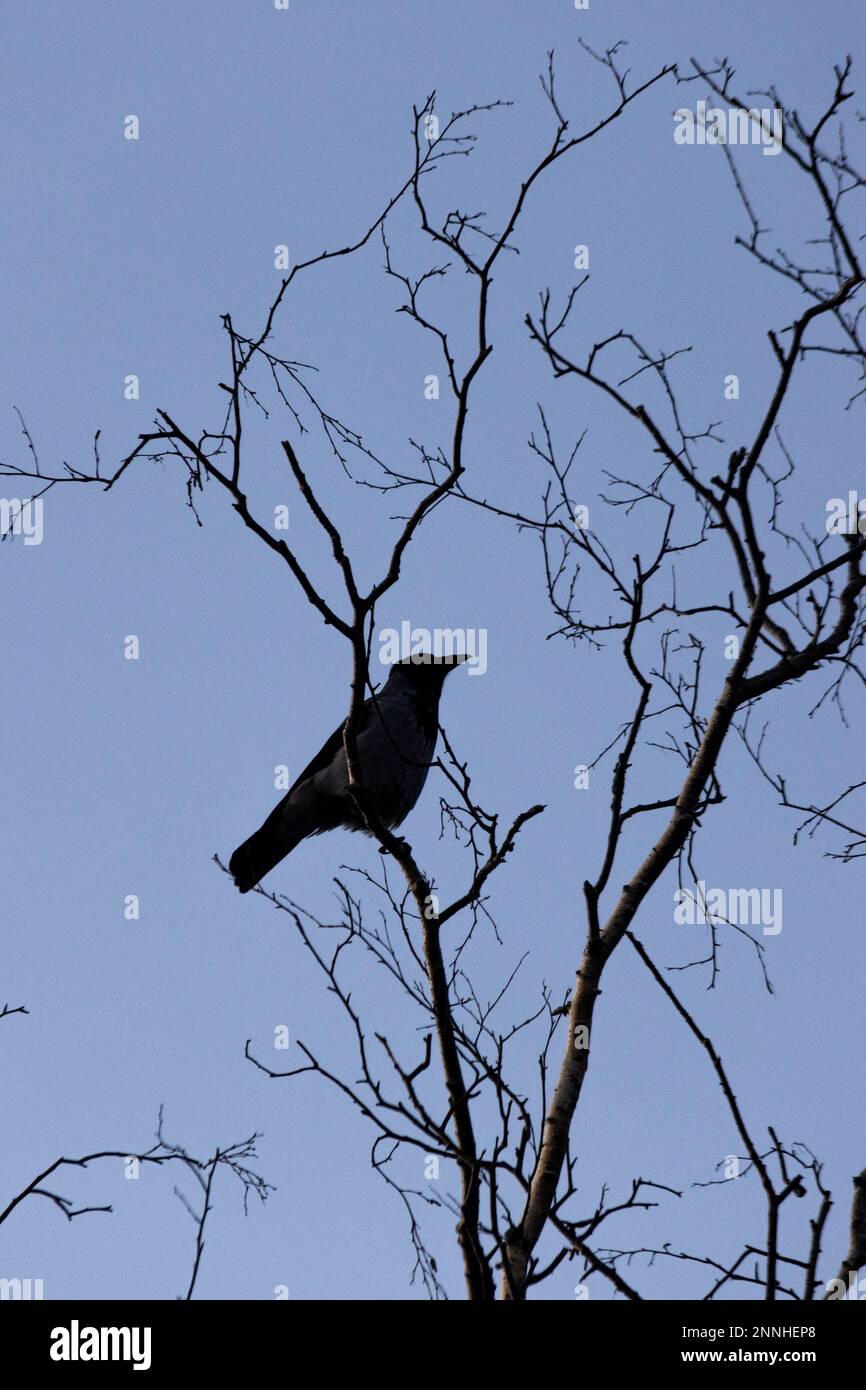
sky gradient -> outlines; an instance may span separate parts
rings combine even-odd
[[[260,1130],[258,1169],[278,1190],[245,1218],[239,1189],[222,1177],[197,1294],[206,1298],[339,1300],[420,1298],[402,1208],[370,1167],[368,1125],[320,1080],[269,1081],[244,1059],[244,1040],[280,1067],[301,1057],[272,1050],[277,1025],[352,1077],[352,1037],[287,919],[258,898],[241,898],[217,866],[275,804],[274,767],[301,768],[347,712],[350,652],[212,486],[201,499],[197,527],[177,468],[138,462],[112,491],[58,486],[45,497],[43,543],[0,546],[4,745],[3,944],[0,1000],[31,1011],[0,1022],[0,1205],[59,1154],[147,1148],[162,1104],[167,1135],[197,1154]],[[196,431],[219,420],[228,358],[219,316],[252,333],[279,285],[273,248],[285,242],[296,260],[358,237],[411,168],[411,110],[436,89],[438,111],[507,97],[514,105],[477,119],[478,149],[436,173],[440,205],[485,208],[494,228],[552,133],[538,75],[556,49],[560,102],[579,128],[611,108],[610,78],[578,48],[626,39],[635,80],[667,63],[729,55],[746,90],[776,84],[787,103],[815,115],[832,90],[832,64],[862,45],[862,5],[767,4],[558,3],[304,3],[98,0],[85,8],[14,1],[5,7],[2,178],[6,193],[2,289],[7,348],[0,414],[0,460],[25,463],[21,410],[46,468],[90,465],[95,429],[106,466],[116,465],[161,407]],[[587,500],[628,555],[635,544],[620,513],[603,517],[604,472],[649,474],[653,459],[637,432],[588,389],[556,382],[522,325],[545,285],[562,297],[575,282],[574,246],[589,244],[592,266],[574,330],[577,347],[627,326],[656,347],[694,346],[677,375],[691,421],[719,420],[728,449],[751,437],[775,376],[765,331],[789,322],[801,301],[733,244],[747,225],[721,151],[675,144],[673,114],[684,94],[669,80],[638,101],[611,130],[560,162],[534,193],[492,289],[493,354],[477,384],[467,437],[467,487],[534,515],[546,475],[526,445],[542,402],[563,451],[585,430]],[[480,930],[471,955],[483,995],[493,997],[525,951],[513,1011],[570,988],[583,931],[582,884],[603,854],[610,762],[577,792],[573,767],[592,760],[631,710],[620,654],[546,639],[553,629],[536,538],[457,502],[425,522],[378,623],[486,629],[487,672],[450,678],[441,712],[483,802],[508,819],[538,800],[546,805],[492,886],[502,944]],[[767,994],[749,944],[726,939],[716,989],[699,970],[675,976],[685,1000],[719,1046],[749,1118],[815,1150],[837,1199],[827,1230],[828,1264],[843,1254],[851,1176],[865,1165],[862,878],[823,856],[826,836],[791,845],[794,821],[734,745],[721,766],[728,800],[708,818],[698,862],[706,883],[783,889],[784,930],[765,939],[774,995]],[[612,1226],[606,1244],[671,1244],[727,1260],[764,1229],[757,1182],[698,1188],[739,1145],[704,1055],[626,946],[610,965],[573,1142],[587,1211],[607,1184],[615,1200],[639,1174],[684,1192]],[[439,369],[431,342],[403,315],[376,239],[362,254],[310,273],[286,301],[274,340],[289,357],[317,365],[316,392],[384,457],[406,466],[412,438],[447,443],[450,405],[424,399],[424,377]],[[173,1298],[186,1289],[195,1231],[163,1171],[129,1182],[108,1163],[55,1182],[74,1201],[115,1207],[68,1223],[50,1203],[28,1200],[0,1231],[0,1276],[43,1278],[46,1298]],[[268,397],[269,419],[248,415],[248,493],[262,514],[289,505],[292,542],[329,599],[341,601],[337,571],[291,482],[278,441],[291,436],[368,583],[380,574],[403,501],[352,486],[313,427],[300,438],[288,413]],[[830,360],[811,363],[782,420],[798,462],[788,513],[819,530],[827,498],[844,495],[862,478],[862,410],[843,411],[854,379]],[[847,731],[831,711],[808,718],[823,680],[767,701],[769,759],[806,797],[828,798],[859,775],[864,741],[856,691]],[[376,869],[376,845],[340,832],[300,846],[271,882],[325,920],[335,920],[333,877],[346,864]],[[821,232],[820,211],[785,162],[744,150],[743,168],[764,217],[799,246]],[[431,779],[404,832],[449,899],[462,889],[467,864],[439,835],[438,786]],[[642,910],[637,931],[659,964],[680,964],[703,951],[673,920],[670,874]],[[412,1049],[416,1021],[360,952],[352,980],[378,1028]],[[701,1298],[708,1276],[679,1261],[631,1269],[646,1297]],[[453,272],[435,300],[464,355],[472,337],[470,285]],[[432,262],[407,207],[388,226],[395,261],[417,272]],[[429,1237],[450,1297],[463,1296],[450,1217],[431,1215]],[[650,752],[636,771],[635,796],[664,796],[674,768]],[[539,1296],[571,1300],[577,1273],[565,1264]],[[622,868],[631,872],[649,833],[645,826],[627,846]],[[787,1214],[798,1254],[811,1207]],[[732,371],[742,380],[739,402],[724,401],[721,382]],[[708,680],[723,679],[722,625]],[[588,571],[587,608],[609,602]],[[123,139],[127,115],[140,117],[140,139]],[[124,638],[139,637],[140,659],[124,660]],[[124,918],[127,896],[140,898],[140,919]],[[130,373],[140,379],[140,399],[123,397]]]

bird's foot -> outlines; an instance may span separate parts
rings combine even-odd
[[[402,847],[408,848],[408,842],[405,838],[398,836],[393,837],[398,845]],[[379,854],[386,855],[391,853],[390,849],[386,846],[380,844],[379,849]]]

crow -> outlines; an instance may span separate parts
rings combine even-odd
[[[436,659],[425,653],[393,664],[384,688],[364,703],[356,743],[362,783],[383,823],[391,830],[400,825],[415,805],[425,784],[437,740],[439,702],[445,678],[466,656]],[[349,794],[342,725],[337,728],[259,829],[233,852],[228,867],[241,894],[249,891],[305,838],[341,827],[370,834]]]

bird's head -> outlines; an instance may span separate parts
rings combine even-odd
[[[447,675],[467,660],[467,653],[457,653],[447,656],[438,657],[427,651],[422,651],[393,664],[390,669],[389,682],[397,681],[428,697],[438,698]]]

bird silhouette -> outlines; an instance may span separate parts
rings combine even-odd
[[[462,655],[439,660],[426,653],[393,664],[383,689],[363,703],[356,744],[362,784],[381,820],[391,830],[400,825],[416,804],[426,780],[437,740],[439,702],[446,675],[466,658]],[[236,885],[243,894],[251,890],[305,838],[341,827],[370,834],[349,792],[342,725],[336,729],[259,829],[235,850],[228,864]]]

